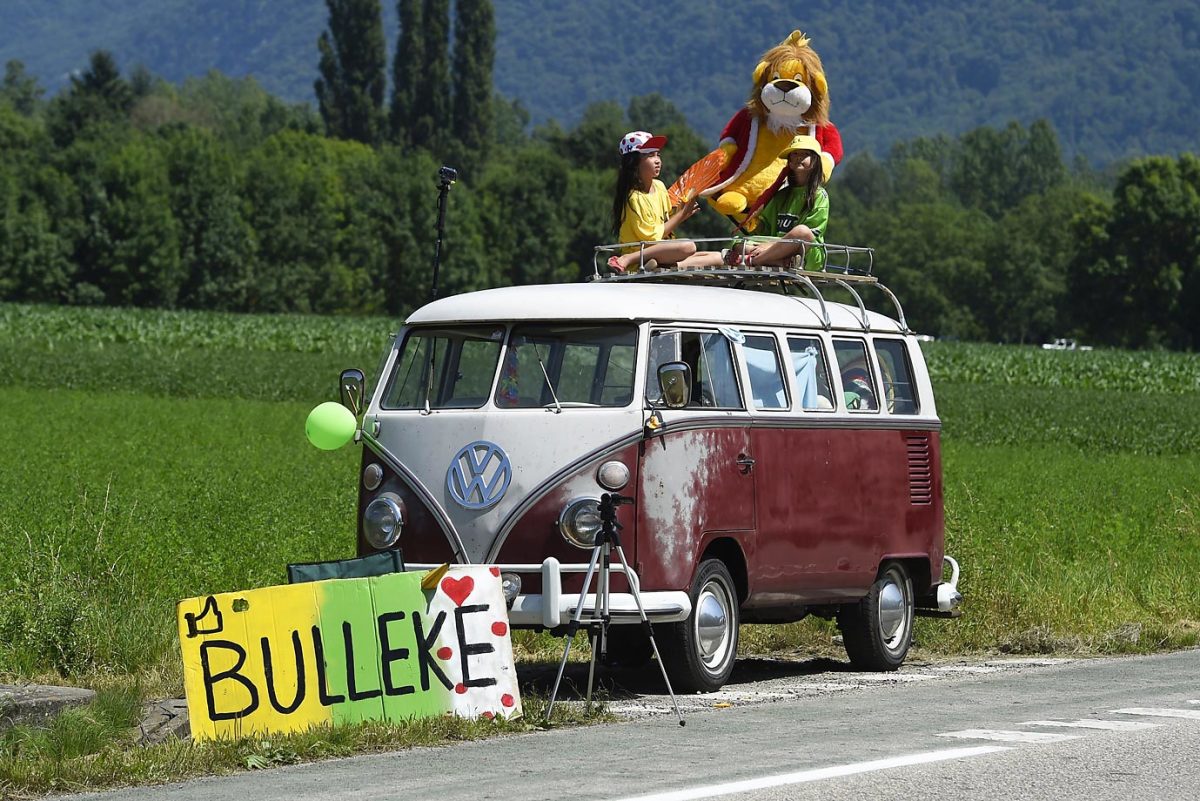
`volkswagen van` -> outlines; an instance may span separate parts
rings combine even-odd
[[[740,623],[792,622],[811,614],[837,620],[849,658],[859,669],[885,671],[900,667],[911,645],[914,615],[958,615],[957,565],[944,554],[940,424],[925,361],[898,301],[872,277],[723,269],[599,278],[585,283],[497,288],[437,300],[413,312],[397,334],[370,398],[361,398],[362,374],[343,374],[346,401],[362,407],[358,553],[400,548],[410,570],[448,563],[490,564],[502,576],[512,627],[563,631],[575,611],[600,523],[602,494],[617,493],[626,501],[616,509],[628,574],[615,562],[611,579],[609,656],[617,662],[649,659],[649,642],[638,624],[640,599],[676,690],[711,691],[723,686],[734,667]],[[862,299],[868,287],[890,301],[889,314],[869,309]],[[583,607],[596,606],[595,584],[589,584]],[[836,286],[844,302],[827,297]]]

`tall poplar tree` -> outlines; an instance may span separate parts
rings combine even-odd
[[[404,148],[413,145],[414,114],[417,90],[424,76],[424,32],[422,28],[422,0],[398,0],[399,33],[397,41],[397,50],[393,64],[393,95],[390,112],[391,129],[394,140]]]
[[[123,79],[114,57],[109,51],[100,50],[91,53],[88,69],[78,76],[72,76],[69,89],[55,97],[50,106],[47,125],[55,144],[64,148],[92,126],[117,123],[127,120],[134,103],[134,98],[128,82]]]
[[[0,85],[0,98],[7,98],[17,112],[25,116],[32,116],[45,92],[38,84],[36,77],[31,76],[25,72],[25,65],[19,60],[14,59],[6,62],[3,81]]]
[[[457,0],[454,34],[453,97],[453,133],[470,154],[482,154],[491,139],[492,119],[492,75],[495,52],[495,27],[493,7],[490,0]]]
[[[314,83],[320,111],[330,135],[376,145],[381,140],[384,127],[383,103],[386,84],[386,52],[380,0],[325,0],[329,13],[329,27],[318,39],[320,78]]]
[[[433,148],[449,137],[451,121],[451,101],[449,55],[449,0],[424,0],[422,15],[424,38],[422,73],[417,77],[412,114],[412,139],[414,146]]]

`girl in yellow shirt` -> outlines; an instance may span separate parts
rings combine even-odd
[[[652,244],[624,248],[622,254],[612,256],[608,261],[609,267],[619,273],[638,271],[639,267],[652,268],[656,266],[675,263],[684,268],[720,265],[721,254],[707,252],[697,253],[695,243],[688,241],[660,241],[673,238],[676,227],[698,211],[698,201],[692,200],[672,213],[666,186],[658,179],[662,164],[659,151],[666,143],[666,136],[656,136],[644,131],[634,131],[625,135],[619,145],[621,160],[612,212],[612,229],[620,243],[656,242]]]

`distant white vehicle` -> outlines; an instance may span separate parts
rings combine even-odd
[[[1071,350],[1088,351],[1093,350],[1093,346],[1079,345],[1074,338],[1058,338],[1050,343],[1042,343],[1041,348],[1047,350]]]

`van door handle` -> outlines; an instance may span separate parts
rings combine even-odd
[[[756,460],[745,454],[740,454],[736,461],[737,464],[742,468],[742,472],[745,473],[749,472],[754,466],[756,464]]]

